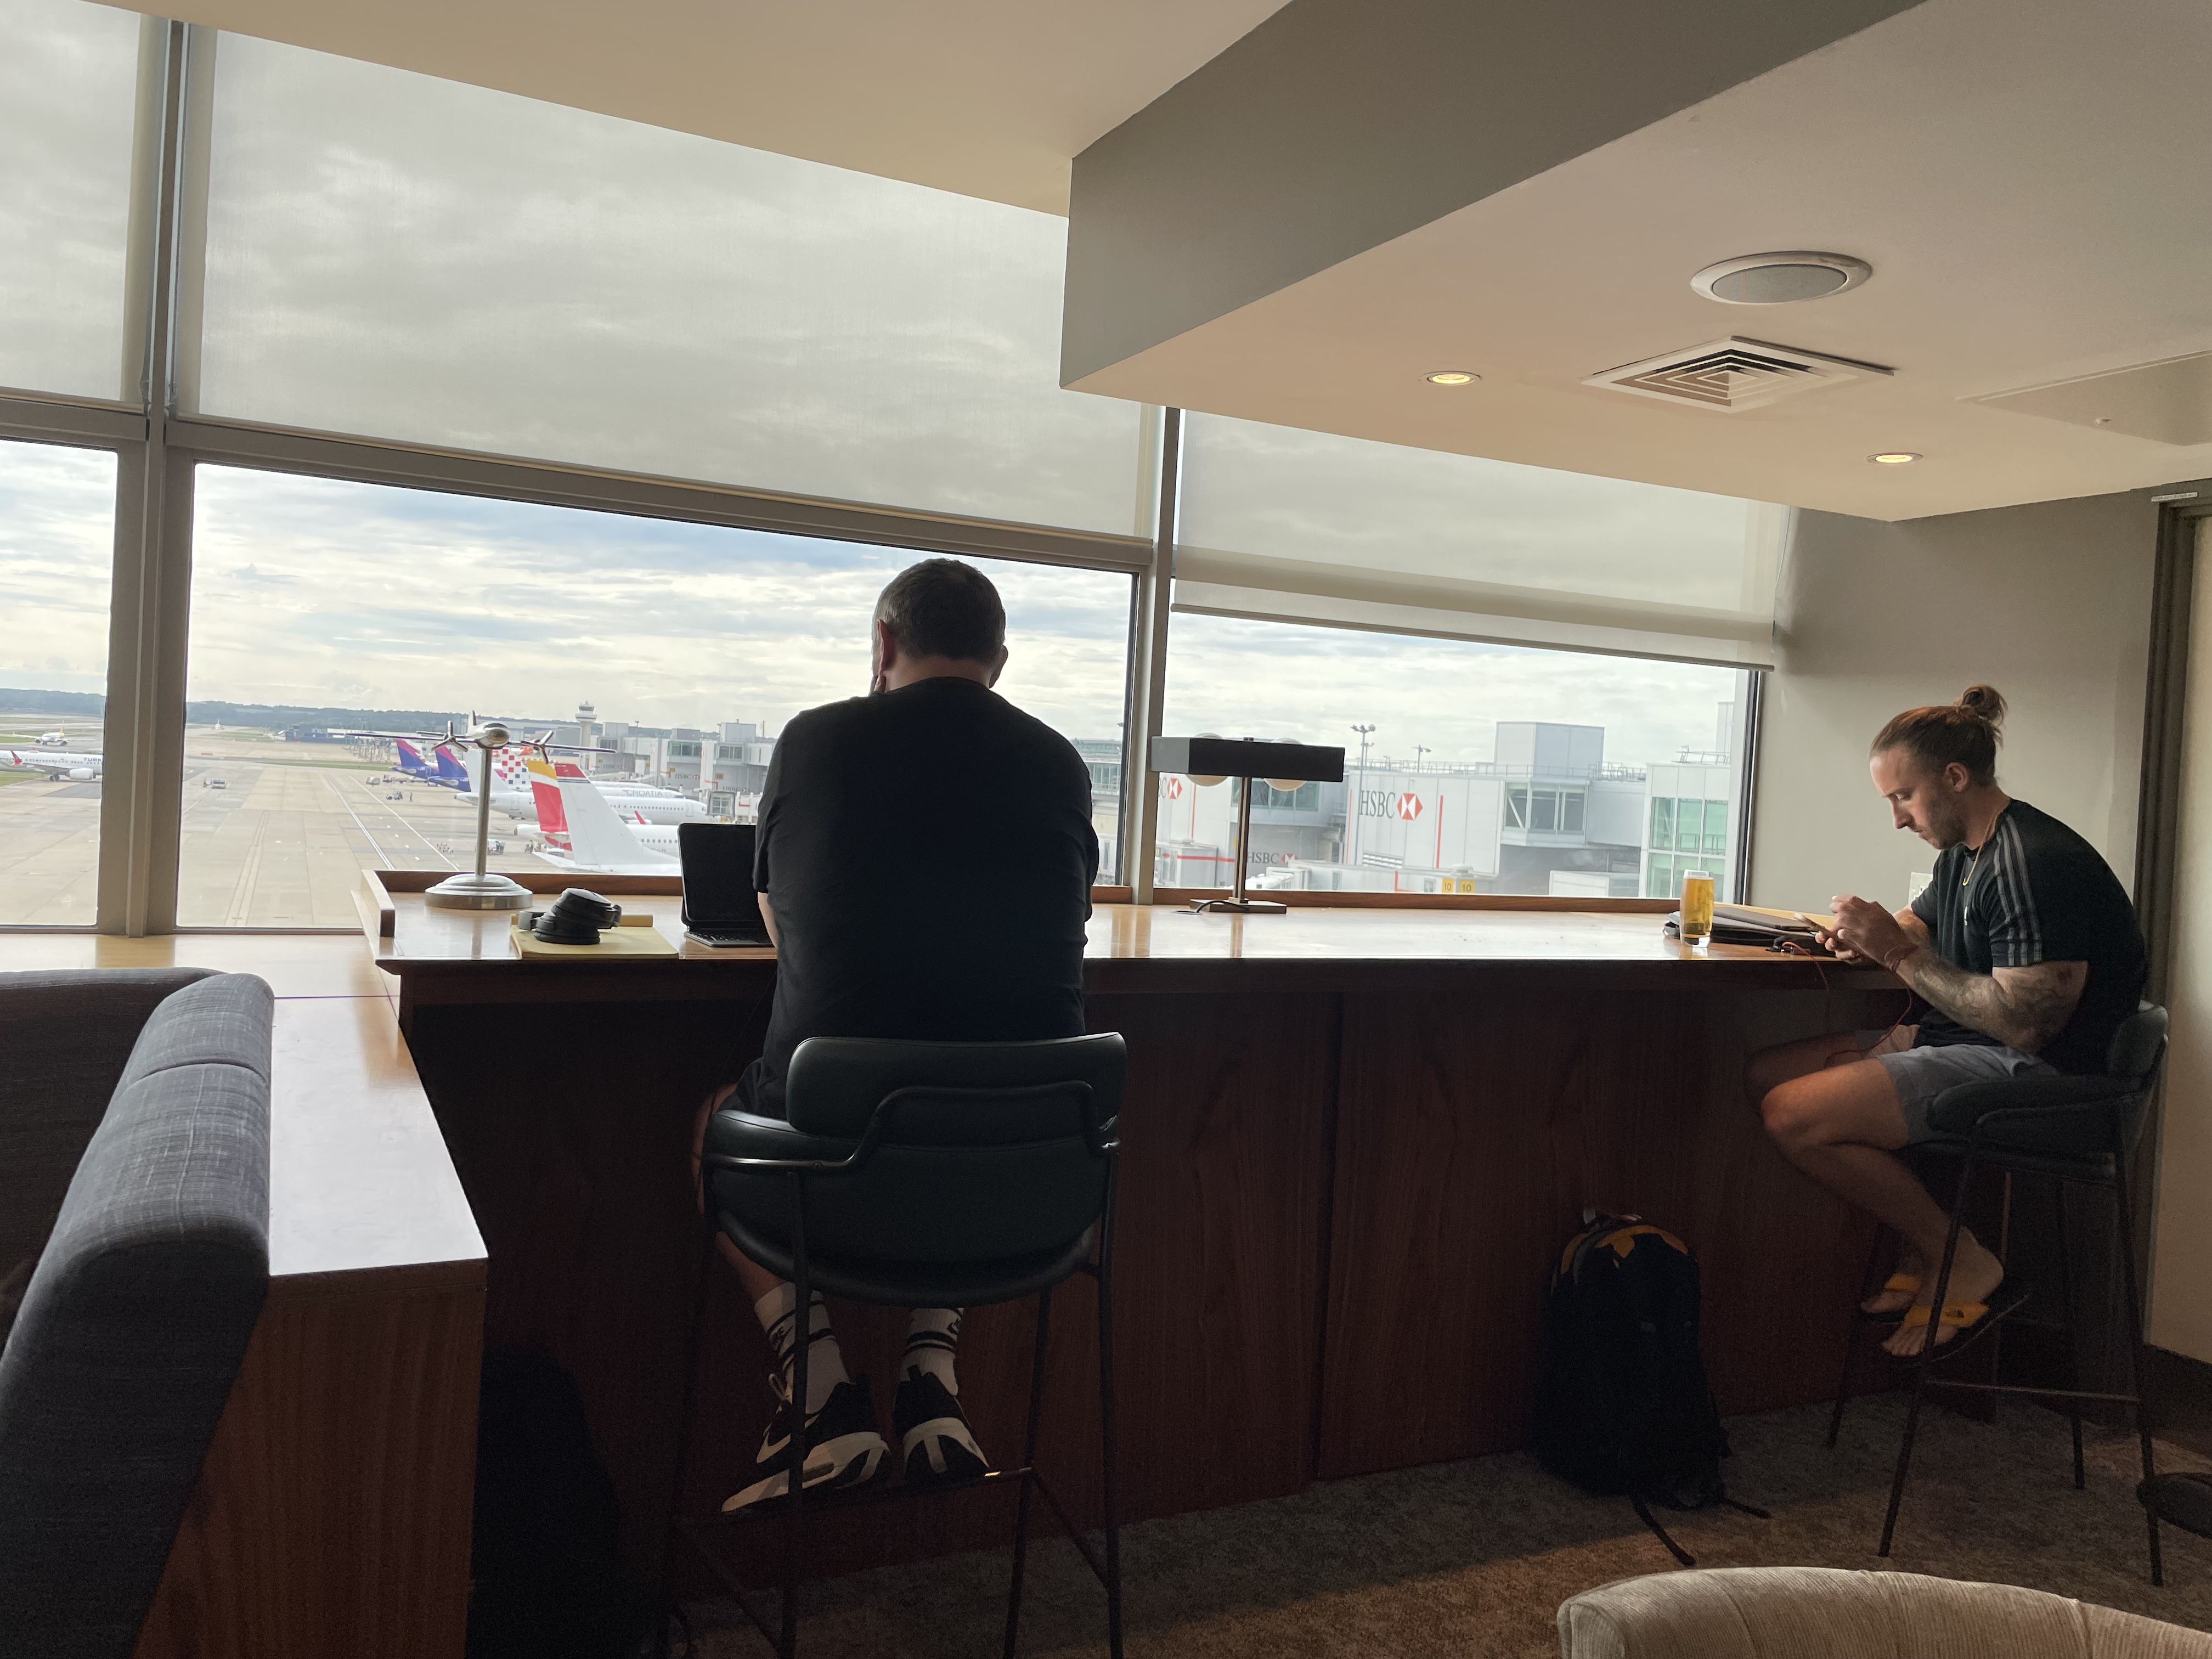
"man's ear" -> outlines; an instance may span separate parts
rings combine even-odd
[[[1963,793],[1972,785],[1972,775],[1960,763],[1954,762],[1946,766],[1943,775],[1947,788],[1953,793]]]
[[[1004,671],[1009,658],[1009,649],[1002,644],[986,683],[988,687],[994,687]]]

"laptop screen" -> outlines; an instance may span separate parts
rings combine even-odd
[[[714,931],[762,933],[763,926],[752,881],[756,829],[755,825],[688,822],[678,825],[679,852],[684,889],[682,915],[685,926]]]

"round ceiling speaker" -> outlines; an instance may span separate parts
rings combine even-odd
[[[1725,303],[1750,305],[1784,304],[1826,297],[1863,284],[1872,274],[1871,268],[1865,261],[1836,253],[1796,251],[1765,253],[1732,258],[1706,267],[1691,278],[1693,289],[1704,296]]]

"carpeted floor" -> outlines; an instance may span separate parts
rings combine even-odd
[[[1298,1497],[1139,1524],[1123,1531],[1128,1654],[1192,1659],[1277,1659],[1277,1656],[1464,1656],[1468,1659],[1556,1656],[1553,1610],[1577,1590],[1673,1565],[1623,1500],[1585,1498],[1518,1454],[1326,1483]],[[1821,1445],[1826,1408],[1805,1408],[1732,1421],[1731,1493],[1774,1513],[1771,1522],[1724,1510],[1668,1519],[1701,1565],[1813,1565],[1899,1570],[2023,1584],[2212,1630],[2212,1542],[2166,1528],[2167,1589],[2150,1588],[2133,1439],[2092,1430],[2087,1491],[2074,1492],[2064,1419],[2033,1406],[2008,1406],[1992,1426],[1938,1411],[1925,1423],[1892,1561],[1874,1557],[1903,1414],[1901,1398],[1856,1403],[1838,1451]],[[856,1575],[811,1587],[805,1597],[801,1649],[811,1659],[920,1659],[997,1653],[1002,1631],[1007,1557],[1000,1552]],[[1037,1659],[1104,1655],[1103,1596],[1069,1544],[1057,1536],[1034,1553],[1020,1652]],[[733,1607],[696,1607],[701,1659],[750,1659],[768,1650]],[[2161,1445],[2160,1468],[2206,1468],[2212,1462]]]

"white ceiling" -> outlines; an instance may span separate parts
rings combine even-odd
[[[160,9],[167,16],[1017,205],[1065,214],[1070,158],[1274,12],[1285,0],[178,0]]]
[[[2118,490],[2212,474],[2212,445],[2182,447],[1963,400],[2212,348],[2212,9],[2191,0],[1930,0],[1922,5],[1081,380],[1083,388],[1295,426],[1889,519]],[[1895,367],[1897,373],[1734,415],[1676,407],[1578,384],[1594,372],[1734,334]],[[1857,254],[1875,270],[1865,287],[1823,301],[1771,307],[1720,305],[1690,290],[1692,272],[1731,255],[1800,248]],[[1427,370],[1466,368],[1486,378],[1455,391],[1425,385]],[[1863,457],[1889,449],[1922,452],[1911,466],[1874,466]]]

